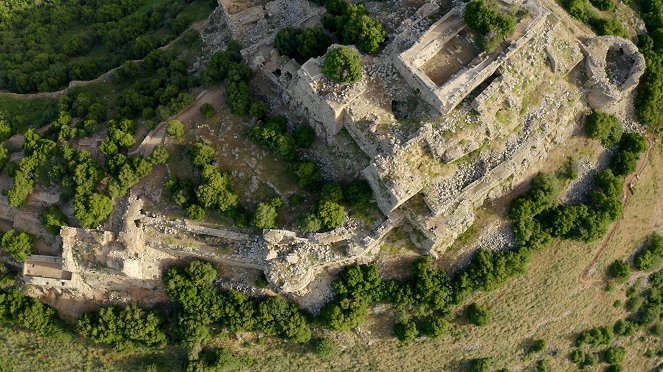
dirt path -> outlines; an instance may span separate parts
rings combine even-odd
[[[613,223],[610,230],[604,239],[600,247],[593,258],[583,270],[581,275],[578,279],[580,283],[587,285],[604,285],[607,281],[604,279],[589,279],[590,275],[594,272],[596,264],[612,239],[615,233],[624,219],[624,212],[620,218],[620,219]],[[623,205],[625,210],[631,197],[633,195],[630,186],[634,179],[640,175],[647,164],[654,146],[654,142],[650,136],[646,136],[649,144],[645,157],[641,158],[635,172],[630,175],[625,179],[623,187]]]
[[[217,111],[221,106],[223,102],[223,85],[218,85],[212,89],[203,91],[197,96],[195,101],[187,108],[171,119],[179,120],[188,125],[195,125],[201,122],[205,119],[200,110],[205,103],[210,103]],[[144,157],[150,156],[157,145],[164,144],[167,134],[167,120],[158,124],[154,129],[150,131],[137,147],[128,153],[131,155],[139,154]]]
[[[205,103],[210,103],[217,112],[224,102],[223,95],[224,90],[222,85],[220,84],[211,89],[202,91],[196,98],[195,102],[172,119],[180,120],[186,124],[194,125],[204,120],[204,118],[200,110]]]

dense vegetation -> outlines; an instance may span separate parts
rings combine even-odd
[[[623,128],[617,117],[605,113],[593,111],[591,114],[587,115],[586,120],[585,127],[588,134],[591,138],[599,140],[605,147],[611,147],[617,144],[621,139]]]
[[[362,51],[371,54],[376,54],[386,39],[387,33],[381,22],[371,16],[364,4],[352,4],[345,0],[315,0],[320,4],[324,5],[327,11],[322,18],[322,24],[329,32],[333,33],[340,43],[348,45],[354,45]]]
[[[13,1],[0,6],[0,88],[20,93],[58,90],[73,80],[90,80],[127,60],[142,58],[157,47],[163,46],[185,30],[193,21],[212,10],[216,3],[208,0],[186,0],[145,2],[140,0],[68,0],[55,2]]]
[[[57,315],[57,311],[51,307],[42,303],[38,300],[23,294],[20,290],[14,289],[4,290],[0,289],[0,319],[2,320],[14,322],[19,325],[31,330],[40,335],[45,336],[54,334],[62,330],[62,325]]]
[[[645,56],[646,62],[646,70],[640,81],[638,88],[638,94],[635,101],[636,111],[639,119],[645,124],[657,130],[663,129],[663,116],[659,113],[663,112],[663,3],[659,0],[641,0],[639,3],[641,16],[645,23],[649,35],[638,35],[638,46],[641,53]]]
[[[303,63],[309,59],[323,55],[332,43],[331,39],[321,27],[313,27],[301,29],[291,27],[287,27],[278,31],[275,38],[274,44],[280,54],[292,57],[300,63]]]
[[[467,25],[481,34],[481,38],[479,41],[480,46],[485,50],[489,52],[495,51],[503,41],[515,31],[516,17],[503,11],[498,10],[499,6],[493,2],[487,2],[483,0],[473,0],[466,5],[464,20]]]
[[[610,35],[626,37],[626,32],[620,21],[616,19],[603,17],[597,10],[609,10],[615,7],[615,3],[611,0],[566,0],[561,3],[569,14],[580,21],[587,24],[599,35]]]

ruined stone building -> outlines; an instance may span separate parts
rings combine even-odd
[[[232,1],[219,0],[232,37],[242,42],[244,59],[273,89],[291,112],[308,121],[318,135],[332,144],[340,131],[346,131],[372,161],[361,173],[373,188],[374,198],[385,217],[369,234],[348,226],[323,234],[299,234],[290,231],[268,230],[257,236],[201,226],[189,221],[171,221],[142,213],[139,200],[129,200],[123,227],[116,232],[63,228],[63,259],[51,261],[32,256],[24,272],[28,282],[44,285],[45,281],[67,282],[85,278],[76,285],[111,291],[121,287],[120,281],[148,289],[156,286],[164,267],[175,260],[196,257],[263,272],[275,288],[286,293],[302,293],[320,271],[372,258],[391,229],[404,224],[411,226],[410,240],[423,252],[438,257],[474,222],[475,210],[487,201],[500,197],[531,176],[554,146],[570,138],[582,114],[593,108],[608,110],[624,100],[636,85],[644,69],[644,60],[631,41],[615,37],[601,37],[580,41],[555,15],[535,0],[499,1],[503,8],[518,9],[519,19],[514,34],[492,54],[480,51],[471,31],[463,21],[463,4],[432,20],[439,8],[433,0],[403,22],[377,56],[363,56],[365,78],[357,84],[341,85],[331,82],[320,72],[324,57],[310,59],[303,64],[280,54],[273,46],[274,32],[285,26],[317,25],[323,9],[304,0],[276,0],[244,9],[235,9]],[[405,106],[419,113],[412,120],[396,108]]]

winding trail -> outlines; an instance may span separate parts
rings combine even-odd
[[[600,247],[592,259],[584,269],[578,279],[578,281],[586,286],[593,285],[603,285],[607,283],[607,279],[590,279],[590,275],[594,272],[597,261],[601,256],[607,247],[624,218],[624,213],[622,213],[621,217],[613,223],[608,233],[604,238]],[[631,190],[630,186],[634,179],[640,175],[648,162],[655,143],[649,134],[647,137],[648,144],[648,148],[644,157],[641,158],[635,172],[628,176],[625,180],[623,186],[623,197],[622,197],[624,209],[627,207],[630,198],[633,194]]]

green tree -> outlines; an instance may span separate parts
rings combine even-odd
[[[327,358],[332,356],[337,353],[337,347],[333,340],[326,338],[316,338],[312,340],[312,346],[315,354],[323,358]]]
[[[334,81],[340,83],[354,83],[360,81],[363,75],[361,58],[358,52],[351,47],[339,46],[327,51],[322,68],[322,72],[329,78]]]
[[[323,227],[330,230],[334,229],[341,226],[345,223],[347,217],[346,216],[345,208],[341,205],[337,203],[330,201],[322,201],[318,206],[317,211],[317,215],[321,222]]]
[[[205,219],[206,213],[205,209],[200,206],[196,204],[192,204],[186,208],[187,216],[189,218],[194,220],[198,220],[200,221]]]
[[[142,345],[156,347],[164,347],[167,341],[166,335],[162,329],[162,322],[155,313],[142,309],[138,305],[132,304],[124,308],[114,306],[102,308],[97,312],[84,314],[78,321],[78,332],[83,336],[89,338],[94,342],[112,345],[119,349],[124,349]]]
[[[268,203],[259,203],[255,213],[253,222],[255,227],[262,229],[271,229],[276,228],[278,220],[278,210],[282,204],[282,203],[280,198],[275,198]]]
[[[216,150],[212,147],[207,144],[203,143],[197,143],[193,145],[192,152],[192,161],[194,165],[201,168],[214,162],[216,154]]]
[[[32,236],[24,232],[18,232],[12,229],[3,234],[0,240],[0,245],[4,251],[20,262],[24,262],[32,252],[34,245]]]
[[[167,149],[164,145],[157,145],[153,150],[152,154],[150,156],[149,161],[153,164],[165,164],[168,162],[169,158],[169,153]]]
[[[113,205],[112,200],[103,194],[93,193],[89,195],[77,195],[74,199],[74,215],[81,225],[82,226],[88,228],[92,228],[105,221],[112,211]]]
[[[167,127],[167,132],[168,136],[174,137],[180,139],[178,138],[182,138],[185,134],[185,128],[184,123],[178,120],[172,120],[168,122]]]

